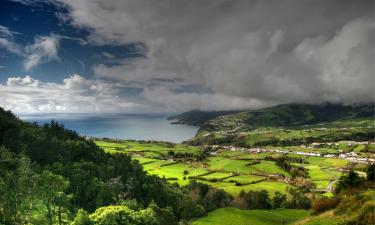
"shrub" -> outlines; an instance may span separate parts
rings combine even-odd
[[[319,198],[314,200],[312,205],[312,209],[314,213],[315,214],[323,212],[333,208],[337,206],[339,202],[336,198]]]

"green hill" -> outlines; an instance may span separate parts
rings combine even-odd
[[[203,128],[214,128],[215,122],[220,123],[224,121],[228,123],[232,122],[241,123],[245,125],[257,127],[262,126],[270,126],[274,127],[287,126],[295,126],[308,125],[339,120],[355,119],[362,118],[370,118],[374,116],[374,105],[347,106],[338,104],[322,104],[318,105],[298,104],[285,104],[267,108],[240,112],[232,114],[228,114],[214,119],[205,124]]]
[[[209,111],[191,110],[193,111],[188,111],[180,114],[168,117],[168,120],[172,120],[173,122],[172,123],[186,124],[188,125],[199,126],[206,122],[207,121],[213,119],[217,117],[235,113],[240,112],[238,111]]]
[[[220,225],[229,225],[227,224],[245,225],[249,224],[256,225],[272,225],[289,224],[307,216],[311,213],[307,210],[280,209],[278,210],[244,210],[233,208],[220,208],[208,214],[208,216],[201,218],[197,220],[192,223],[194,225],[213,225],[211,224]]]

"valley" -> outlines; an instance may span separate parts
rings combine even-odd
[[[297,122],[293,125],[270,124],[269,116],[255,122],[249,122],[249,118],[244,112],[218,113],[217,117],[211,118],[212,114],[205,114],[207,121],[201,120],[201,127],[195,137],[180,144],[156,141],[144,141],[113,139],[94,139],[94,142],[106,152],[113,154],[126,154],[140,163],[148,174],[157,176],[172,184],[177,184],[182,187],[186,186],[193,182],[202,183],[226,192],[235,198],[240,198],[247,193],[266,191],[271,199],[284,196],[288,199],[292,198],[296,190],[302,190],[310,199],[335,198],[336,194],[336,188],[341,178],[350,171],[354,171],[360,177],[366,178],[365,168],[375,163],[375,144],[373,140],[374,123],[372,119],[368,117],[370,108],[362,108],[364,117],[354,115],[351,109],[347,115],[328,120],[318,119],[319,123]],[[205,217],[193,221],[193,225],[216,224],[228,224],[233,220],[237,224],[281,224],[291,224],[298,220],[297,224],[304,224],[303,219],[309,216],[311,211],[302,209],[258,210],[243,209],[243,203],[231,203],[238,208],[220,208],[211,212]],[[266,114],[278,114],[279,106],[272,109],[268,109]],[[313,224],[321,218],[310,217],[308,224]],[[278,119],[285,121],[285,115],[277,115]],[[183,113],[184,117],[192,115]],[[183,121],[190,121],[187,117]],[[200,112],[192,112],[195,115]],[[195,120],[194,124],[199,123]]]
[[[40,126],[20,120],[9,111],[0,110],[0,130],[4,133],[1,142],[0,154],[5,170],[4,175],[0,174],[0,185],[5,191],[0,192],[0,197],[13,207],[2,215],[5,222],[30,217],[31,224],[46,224],[47,218],[51,221],[73,221],[70,225],[82,225],[79,221],[83,218],[93,224],[103,216],[129,213],[140,216],[142,224],[224,225],[233,224],[260,224],[337,225],[356,220],[368,221],[373,218],[371,197],[372,193],[375,156],[374,125],[366,110],[365,117],[355,116],[335,119],[330,121],[321,120],[316,124],[302,122],[291,126],[270,124],[268,118],[254,123],[238,118],[238,112],[218,116],[203,123],[195,137],[181,143],[147,140],[130,140],[81,136],[74,131],[66,130],[63,125],[55,121]],[[12,193],[12,177],[18,177],[17,190],[19,195],[25,196],[33,192],[32,198],[23,198],[22,204],[33,203],[30,211],[23,211],[22,218],[14,217],[13,211],[17,203],[6,194]],[[42,186],[35,186],[31,182],[40,182],[46,192],[53,184],[53,199],[37,191]],[[62,207],[63,211],[47,214],[51,206]],[[47,211],[44,205],[46,201],[53,201]],[[16,172],[9,162],[18,162]],[[285,115],[279,115],[278,120],[287,120]],[[30,174],[21,173],[24,166]],[[275,114],[279,110],[276,106],[271,113]],[[65,201],[60,203],[60,193]],[[356,206],[351,211],[348,205]]]

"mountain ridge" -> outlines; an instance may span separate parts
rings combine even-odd
[[[208,121],[216,120],[220,117],[224,117],[227,119],[235,119],[252,126],[285,126],[306,125],[323,122],[329,122],[344,119],[350,119],[374,117],[374,104],[347,105],[327,103],[319,104],[307,104],[291,103],[289,104],[284,104],[258,109],[251,110],[217,111],[204,111],[194,110],[182,113],[168,118],[170,120],[175,120],[183,124],[208,127],[209,125]]]

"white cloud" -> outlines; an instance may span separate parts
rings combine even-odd
[[[42,36],[35,38],[34,43],[23,46],[15,41],[14,38],[15,35],[19,35],[19,33],[12,31],[8,28],[0,25],[0,49],[2,48],[14,54],[24,57],[24,67],[26,71],[27,71],[38,65],[49,61],[58,59],[58,54],[59,42],[61,38],[68,39],[77,40],[81,42],[84,40],[70,37],[55,35],[46,36]]]
[[[0,25],[0,49],[2,48],[14,54],[20,55],[24,54],[21,52],[23,51],[22,46],[21,46],[15,42],[14,43],[13,37],[14,39],[14,35],[19,34],[19,33],[12,31],[8,28]]]
[[[0,25],[0,36],[4,37],[8,37],[8,38],[12,37],[16,34],[20,34],[19,33],[12,31],[7,27],[3,26]]]
[[[0,106],[18,113],[56,113],[60,112],[67,113],[89,113],[120,112],[132,112],[146,107],[124,97],[118,97],[119,92],[124,88],[122,85],[110,82],[106,82],[101,80],[89,80],[75,74],[68,77],[61,83],[48,83],[33,79],[29,76],[23,77],[9,77],[5,85],[0,85]]]
[[[25,49],[26,54],[26,58],[24,62],[24,67],[27,71],[41,63],[51,61],[49,60],[54,60],[58,59],[59,38],[53,35],[49,36],[42,36],[35,39],[34,43],[26,46]]]
[[[102,54],[105,58],[112,59],[116,58],[117,57],[112,54],[107,52],[102,52]]]
[[[19,77],[9,77],[6,84],[7,86],[22,87],[38,87],[39,85],[39,81],[33,79],[28,75],[23,78]]]
[[[42,3],[43,3],[47,2],[43,0],[9,0],[11,1],[26,5],[31,6],[38,6]]]
[[[22,47],[16,43],[9,39],[0,37],[0,48],[6,49],[8,51],[12,53],[17,55],[21,55],[23,54],[22,49]]]

